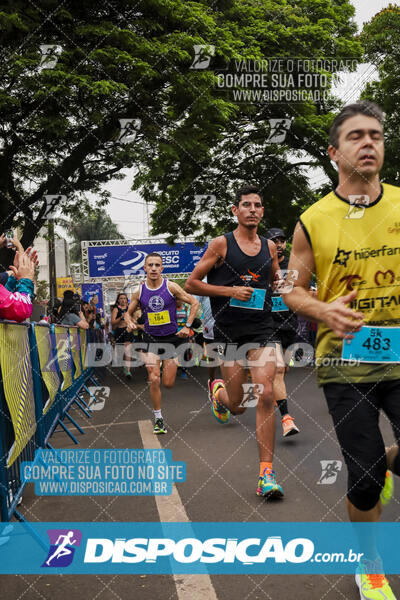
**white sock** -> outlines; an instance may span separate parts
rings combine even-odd
[[[155,410],[153,411],[154,413],[155,420],[160,419],[162,418],[162,414],[161,409],[159,410]]]

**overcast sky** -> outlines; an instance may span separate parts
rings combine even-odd
[[[148,233],[147,228],[146,208],[139,195],[130,190],[132,184],[133,170],[130,170],[124,180],[110,182],[107,187],[111,192],[113,197],[106,210],[117,225],[121,233],[126,237],[147,237]],[[365,22],[369,21],[376,13],[391,3],[399,5],[400,0],[355,0],[351,0],[356,10],[355,18],[360,31]],[[374,77],[374,70],[363,64],[355,76],[347,77],[343,83],[343,91],[339,94],[347,101],[356,101],[359,91],[371,77]],[[316,174],[312,182],[318,181],[321,176]]]

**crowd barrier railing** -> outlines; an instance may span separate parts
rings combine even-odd
[[[79,442],[63,421],[67,418],[82,435],[85,431],[68,412],[73,402],[90,418],[90,408],[79,395],[89,379],[98,384],[91,367],[86,367],[87,344],[96,339],[91,332],[73,327],[19,323],[7,321],[0,321],[0,517],[2,521],[9,521],[13,516],[24,522],[24,518],[17,509],[24,486],[21,476],[20,469],[22,462],[35,460],[35,451],[39,448],[52,448],[49,440],[59,424],[75,443]]]

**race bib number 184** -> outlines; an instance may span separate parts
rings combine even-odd
[[[154,312],[149,312],[148,315],[149,326],[154,326],[168,324],[171,322],[170,319],[169,310],[164,310],[166,311]]]

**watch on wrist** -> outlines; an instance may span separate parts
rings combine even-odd
[[[192,323],[188,324],[190,323],[186,323],[185,326],[190,329],[192,327]]]

